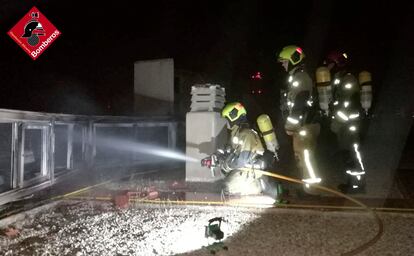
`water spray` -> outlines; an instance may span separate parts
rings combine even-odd
[[[116,150],[142,154],[155,156],[182,161],[191,162],[199,162],[199,160],[195,158],[191,157],[179,152],[163,147],[133,141],[111,137],[106,137],[104,138],[100,138],[97,141],[97,145],[108,149],[112,149]]]

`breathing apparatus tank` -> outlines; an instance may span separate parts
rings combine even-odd
[[[265,114],[261,114],[257,119],[257,123],[260,131],[263,137],[267,149],[272,152],[276,154],[277,154],[277,150],[279,149],[279,145],[273,127],[272,123],[269,116]]]
[[[372,74],[367,71],[363,71],[359,73],[359,83],[361,87],[360,98],[362,108],[364,109],[366,114],[368,114],[369,109],[371,108],[372,102],[372,80],[371,75]]]
[[[331,78],[330,71],[327,67],[323,66],[316,69],[316,80],[318,93],[319,101],[320,108],[324,111],[325,115],[329,115],[329,103],[330,103],[332,99],[332,95]]]

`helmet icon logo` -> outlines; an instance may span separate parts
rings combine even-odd
[[[28,21],[24,27],[24,32],[22,36],[20,37],[25,38],[30,46],[35,46],[40,43],[39,36],[43,36],[45,35],[45,31],[42,25],[38,20],[39,16],[39,12],[32,12],[31,15],[32,18],[29,22]]]
[[[34,61],[62,34],[47,18],[44,14],[39,11],[36,7],[32,7],[7,33],[13,41],[15,41]]]

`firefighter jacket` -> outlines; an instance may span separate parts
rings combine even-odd
[[[285,117],[285,130],[295,132],[299,130],[304,124],[308,123],[310,118],[310,114],[313,104],[313,84],[312,80],[309,75],[304,69],[303,67],[298,67],[289,72],[288,82],[288,86],[287,91],[285,91],[282,99],[284,100],[287,107],[287,114]]]
[[[332,109],[332,113],[336,121],[342,123],[348,123],[353,122],[358,120],[361,107],[360,98],[360,87],[358,82],[356,78],[350,73],[340,74],[342,73],[337,73],[334,77],[332,84],[333,92]]]
[[[265,150],[261,140],[257,132],[252,129],[246,124],[242,124],[238,125],[233,125],[231,129],[231,134],[229,143],[230,151],[229,155],[226,158],[223,165],[223,169],[228,172],[234,169],[245,167],[259,169],[263,169],[264,165],[263,161],[261,158],[263,155]]]

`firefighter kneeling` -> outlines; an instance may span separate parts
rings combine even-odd
[[[225,176],[225,190],[226,194],[249,195],[265,194],[275,199],[277,203],[282,202],[281,197],[282,192],[281,185],[267,177],[254,172],[254,170],[265,170],[272,167],[275,159],[278,146],[276,138],[273,131],[269,117],[265,115],[258,117],[259,128],[266,130],[265,138],[266,144],[270,149],[266,150],[257,132],[249,127],[246,116],[247,112],[242,104],[236,102],[227,104],[222,111],[222,116],[227,119],[229,128],[231,133],[229,142],[224,150],[219,150],[214,154],[209,157],[202,160],[201,164],[210,168],[219,167]],[[252,171],[244,171],[239,169],[248,168]]]

